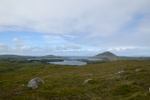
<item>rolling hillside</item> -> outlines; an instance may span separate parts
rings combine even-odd
[[[23,63],[0,61],[0,100],[150,100],[150,94],[149,90],[150,84],[150,61],[143,61],[129,60],[127,61],[116,61],[104,63],[94,64],[90,64],[83,66],[78,67],[74,66],[65,66],[59,65],[45,64],[37,62],[27,63]],[[30,89],[26,86],[30,80],[36,77],[38,77],[44,80],[45,84],[41,86],[37,89]],[[115,74],[122,70],[126,73],[120,74]]]

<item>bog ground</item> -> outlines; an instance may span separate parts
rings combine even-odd
[[[83,66],[67,66],[47,64],[36,62],[27,63],[15,62],[1,61],[0,64],[0,100],[150,100],[150,94],[149,90],[150,84],[150,62],[148,61],[127,60],[125,61],[117,61],[109,62],[94,64],[90,64]],[[40,86],[38,89],[31,89],[27,87],[28,82],[33,78],[35,78],[38,77],[44,80],[45,84]],[[123,74],[114,74],[122,70],[126,72]],[[86,83],[84,81],[88,79],[90,80]]]

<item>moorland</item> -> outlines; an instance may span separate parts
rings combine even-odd
[[[122,60],[122,59],[114,61],[105,61],[94,63],[88,63],[87,65],[79,66],[58,65],[45,63],[38,60],[29,62],[23,61],[26,57],[21,59],[15,58],[20,60],[1,59],[0,64],[0,100],[150,100],[150,60],[137,60],[139,59],[133,60],[134,59]],[[27,87],[28,82],[32,79],[37,77],[42,78],[45,84],[42,85],[36,89],[32,89]],[[120,71],[124,71],[124,73],[117,73]]]

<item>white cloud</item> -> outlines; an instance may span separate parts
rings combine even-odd
[[[70,34],[75,31],[78,32],[85,32],[89,31],[90,32],[92,36],[103,35],[108,35],[114,33],[128,21],[130,21],[135,13],[139,13],[139,11],[147,10],[148,6],[149,6],[150,2],[149,0],[121,0],[123,1],[117,0],[85,0],[77,0],[73,1],[67,0],[12,0],[14,1],[7,0],[1,1],[3,0],[0,1],[1,10],[0,8],[0,14],[3,16],[0,16],[1,21],[0,22],[0,29],[1,31],[8,30],[33,30],[33,31],[45,33]],[[144,14],[148,12],[143,12]]]
[[[114,48],[109,48],[108,51],[119,51],[120,53],[120,51],[133,50],[138,48],[136,47],[112,47]]]
[[[67,41],[62,37],[58,35],[44,35],[43,38],[44,39],[46,43],[53,44],[66,43]]]
[[[46,46],[48,47],[32,46],[18,44],[15,46],[11,46],[1,43],[0,44],[0,54],[11,54],[28,55],[47,55],[49,54],[69,56],[73,55],[80,56],[86,55],[84,56],[92,56],[105,51],[110,51],[118,55],[139,56],[141,56],[149,54],[150,50],[150,48],[146,47],[126,47],[128,46],[124,47],[123,46],[121,47],[113,47],[108,49],[92,48],[92,46],[89,50],[89,48],[83,48],[80,46],[76,45],[72,45],[58,46],[52,47]]]
[[[32,48],[28,46],[21,46],[20,49],[22,51],[30,50]]]
[[[74,50],[72,51],[80,50],[82,47],[75,45],[68,45],[64,46],[56,46],[55,49],[58,50],[69,51],[72,50],[70,51]]]
[[[7,51],[9,48],[6,44],[0,43],[0,51]]]
[[[17,38],[13,38],[12,41],[16,43],[22,43],[24,41],[22,40]]]
[[[57,55],[59,54],[62,55],[60,54],[65,55],[61,53],[64,52],[72,52],[70,51],[79,52],[77,51],[81,50],[81,47],[76,45],[72,45],[58,46],[51,47],[47,46],[46,47],[42,46],[44,47],[38,46],[30,46],[23,44],[18,44],[14,46],[10,46],[6,44],[0,43],[0,54],[12,54],[27,55],[42,55],[53,54],[53,53]]]
[[[71,49],[75,50],[80,49],[80,47],[68,46],[67,45],[77,44],[84,45],[94,46],[96,47],[119,51],[123,51],[135,48],[131,47],[148,47],[150,46],[149,42],[150,38],[150,8],[150,0],[0,0],[0,8],[1,6],[0,13],[0,32],[11,31],[24,31],[28,32],[29,31],[33,32],[44,33],[43,38],[47,44],[64,44],[56,47],[37,47],[27,46],[19,47],[19,50],[31,50],[34,52],[41,51],[67,50]],[[16,37],[12,41],[16,43],[19,43],[23,41]],[[1,46],[1,48],[10,48],[5,45]],[[141,18],[136,17],[141,15]],[[87,49],[92,51],[92,49]],[[20,33],[23,34],[25,33]]]
[[[32,47],[26,45],[22,45],[8,46],[10,45],[0,43],[0,51],[1,53],[0,54],[16,54],[14,53],[19,54],[26,54],[28,51],[29,53],[32,48]]]

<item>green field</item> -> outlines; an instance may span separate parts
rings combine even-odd
[[[94,64],[90,64],[83,66],[68,66],[58,65],[44,64],[39,62],[23,63],[15,62],[1,61],[0,64],[0,100],[150,100],[150,94],[149,90],[150,84],[150,62],[148,61],[127,60],[125,61],[119,61],[109,62]],[[41,86],[37,89],[28,89],[27,85],[30,79],[38,77],[44,80],[45,84]],[[115,74],[117,72],[121,70],[125,70],[126,74],[121,75]],[[83,82],[87,79],[93,79],[87,83]],[[141,71],[136,72],[135,69],[141,69]]]

